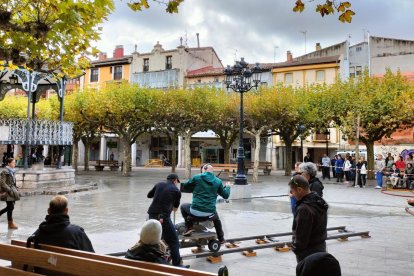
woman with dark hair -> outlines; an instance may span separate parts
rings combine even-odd
[[[18,227],[13,222],[12,214],[14,209],[15,201],[20,199],[19,193],[17,189],[16,183],[15,170],[16,162],[14,158],[8,158],[6,161],[6,169],[0,175],[1,199],[1,201],[6,201],[7,206],[0,211],[0,216],[7,212],[8,226],[9,229],[17,229]]]
[[[414,168],[412,163],[408,163],[405,170],[404,169],[404,174],[403,178],[406,184],[407,189],[408,189],[412,190],[414,185],[413,186],[414,178]]]

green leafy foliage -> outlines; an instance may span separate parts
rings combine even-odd
[[[171,13],[178,13],[178,9],[179,5],[185,0],[171,0],[165,1],[157,0],[153,0],[153,2],[166,5],[166,12]],[[134,11],[143,11],[141,10],[146,9],[150,8],[150,6],[148,2],[148,0],[130,0],[130,2],[126,4],[130,7],[128,8],[132,9]]]
[[[319,0],[317,2],[315,11],[323,17],[326,15],[331,15],[336,13],[340,14],[338,18],[341,22],[345,23],[351,23],[353,17],[355,13],[351,8],[351,3],[348,1],[341,2],[343,1],[329,0]],[[301,0],[297,0],[293,8],[293,12],[301,12],[305,9],[305,5]],[[314,1],[309,1],[312,2]]]

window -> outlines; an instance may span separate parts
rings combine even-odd
[[[358,52],[362,51],[362,47],[357,47],[356,50],[356,52]]]
[[[172,69],[172,56],[166,56],[166,67],[167,71],[168,69]]]
[[[143,63],[143,70],[144,72],[148,72],[149,70],[149,58],[144,58],[143,61],[144,65]]]
[[[362,74],[362,66],[356,66],[356,74],[357,76]]]
[[[293,73],[285,73],[285,83],[288,84],[292,84],[293,82]]]
[[[90,83],[91,82],[98,82],[99,74],[99,68],[95,68],[91,69]]]
[[[316,73],[316,81],[319,82],[324,82],[325,80],[325,71],[323,70],[317,70]]]
[[[114,72],[113,79],[116,80],[122,80],[122,68],[123,70],[122,66],[114,66]]]
[[[349,73],[350,77],[355,77],[355,67],[353,66],[349,68]]]

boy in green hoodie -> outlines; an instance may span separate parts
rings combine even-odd
[[[213,172],[213,167],[209,164],[205,164],[202,169],[203,172],[194,176],[186,182],[181,184],[181,192],[189,192],[193,193],[192,203],[190,204],[186,203],[181,205],[181,212],[186,224],[187,230],[186,235],[191,234],[193,225],[188,219],[189,216],[202,217],[208,217],[214,214],[213,222],[215,227],[218,239],[222,243],[226,242],[225,241],[221,222],[216,209],[217,194],[226,199],[228,199],[230,194],[230,186],[224,185],[221,180]]]

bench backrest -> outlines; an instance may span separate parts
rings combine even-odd
[[[104,255],[82,251],[48,245],[44,245],[40,244],[39,249],[47,251],[73,256],[96,260],[116,264],[130,266],[149,270],[153,270],[166,273],[171,273],[174,275],[191,276],[189,275],[200,276],[212,276],[216,274],[188,269],[184,269],[172,266],[164,265],[121,258]],[[26,242],[16,240],[12,240],[10,244],[22,247],[26,247]],[[22,264],[17,264],[16,265],[21,268]]]
[[[59,273],[64,273],[65,275],[82,276],[92,275],[109,276],[137,275],[148,276],[158,276],[162,275],[169,276],[178,275],[180,274],[169,273],[141,268],[114,263],[110,263],[98,260],[79,257],[52,252],[12,245],[4,244],[0,244],[0,259],[11,261],[12,263],[25,264],[31,267],[37,267]]]
[[[95,161],[97,166],[102,165],[117,166],[119,165],[117,160],[97,160]]]

